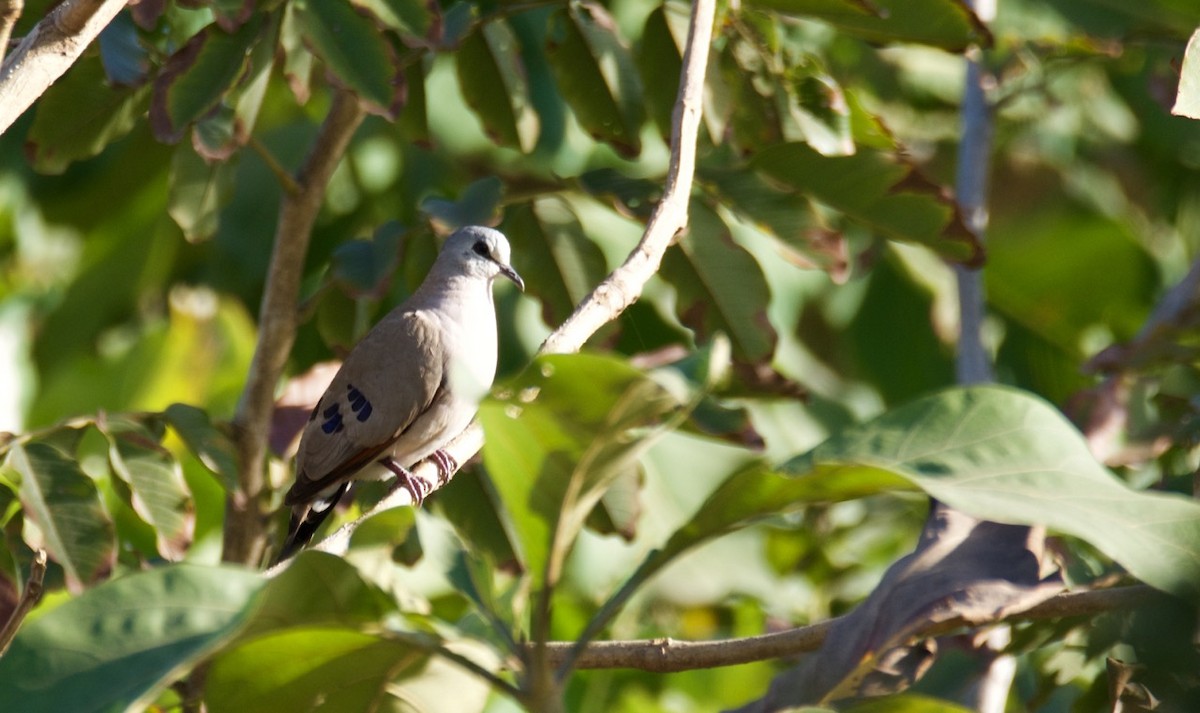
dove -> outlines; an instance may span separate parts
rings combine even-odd
[[[496,278],[504,275],[524,291],[524,282],[510,264],[510,247],[503,233],[486,227],[472,226],[459,229],[447,238],[427,276],[417,290],[376,324],[350,352],[312,412],[303,431],[295,463],[295,481],[283,500],[292,509],[289,530],[277,560],[281,562],[306,545],[354,479],[396,477],[396,487],[406,487],[417,506],[424,500],[429,484],[411,474],[409,468],[428,458],[437,466],[439,487],[450,479],[458,464],[442,448],[468,426],[493,382],[497,359],[497,330],[492,288]]]

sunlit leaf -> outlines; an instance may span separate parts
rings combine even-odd
[[[297,0],[291,5],[295,10],[295,20],[311,50],[322,60],[339,83],[353,91],[371,112],[393,119],[402,107],[404,99],[402,68],[392,46],[380,32],[377,23],[347,2],[324,2],[320,0]]]
[[[112,429],[106,432],[110,442],[109,457],[113,472],[131,488],[131,504],[135,512],[155,530],[158,550],[164,557],[174,560],[181,560],[192,537],[194,522],[190,493],[184,481],[181,469],[174,457],[146,434],[137,431]]]
[[[456,55],[456,67],[460,85],[467,103],[474,109],[490,138],[498,144],[516,148],[525,153],[531,152],[537,141],[539,129],[538,117],[530,103],[527,73],[522,63],[517,38],[507,23],[502,20],[482,23],[464,39]]]
[[[548,38],[548,57],[561,93],[574,112],[582,127],[595,138],[610,145],[623,156],[634,157],[640,153],[641,143],[639,133],[643,118],[642,88],[631,55],[619,38],[613,18],[599,5],[570,6],[552,15]]]
[[[259,38],[262,21],[245,22],[233,33],[227,32],[215,23],[198,33],[167,60],[154,83],[154,92],[150,107],[150,123],[158,140],[172,143],[179,140],[188,126],[211,111],[243,76],[254,44]]]
[[[502,227],[512,243],[514,268],[524,277],[528,292],[541,300],[543,318],[547,324],[560,324],[604,277],[607,271],[604,255],[596,244],[588,238],[570,206],[559,198],[550,197],[511,207],[506,212],[506,221]]]
[[[1176,100],[1172,110],[1173,114],[1184,116],[1194,119],[1200,119],[1200,28],[1192,35],[1185,52],[1183,64],[1180,74],[1180,81]]]
[[[195,454],[202,464],[212,472],[227,490],[231,492],[237,489],[237,461],[232,439],[214,425],[205,411],[196,407],[184,404],[172,404],[164,412],[167,422],[176,432],[187,447]]]
[[[292,713],[321,705],[328,710],[357,711],[372,710],[375,703],[381,699],[392,680],[407,670],[411,672],[424,660],[425,654],[404,643],[351,629],[314,627],[287,629],[256,638],[217,657],[208,671],[205,694],[206,708],[213,713],[256,711],[264,713]]]
[[[912,165],[897,155],[862,147],[852,156],[823,156],[804,143],[787,143],[756,154],[752,165],[780,185],[806,193],[891,238],[925,244],[946,258],[962,263],[978,263],[983,257],[982,246],[966,227],[953,199],[945,189],[927,179]]]
[[[14,444],[9,453],[6,465],[18,474],[20,479],[19,497],[24,509],[26,524],[26,540],[31,546],[45,548],[52,559],[63,567],[70,588],[76,592],[101,577],[111,568],[116,556],[113,523],[101,504],[95,482],[79,468],[78,464],[54,447],[44,443],[33,442],[26,445]],[[36,526],[36,532],[29,532],[29,525]]]
[[[107,711],[142,710],[171,681],[231,638],[249,617],[258,593],[266,581],[260,574],[230,567],[206,567],[180,564],[139,572],[107,582],[25,624],[0,663],[0,710],[28,713],[58,713],[62,711]]]
[[[682,321],[706,340],[718,332],[730,336],[736,354],[744,360],[755,361],[770,358],[777,336],[767,319],[766,310],[770,294],[761,270],[751,254],[735,243],[724,221],[701,201],[692,201],[689,213],[689,230],[664,257],[661,273],[675,288],[679,295],[676,308]]]
[[[195,152],[190,145],[181,144],[175,149],[171,163],[169,213],[189,242],[199,242],[212,236],[218,230],[220,212],[230,198],[235,187],[236,164],[232,162],[206,160]]]

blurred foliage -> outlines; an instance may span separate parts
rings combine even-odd
[[[1114,661],[1128,668],[1127,705],[1144,692],[1170,712],[1200,709],[1194,577],[1200,552],[1194,491],[1200,456],[1195,263],[1200,253],[1200,123],[1185,118],[1200,86],[1196,48],[1183,58],[1200,13],[1193,0],[1003,0],[987,26],[960,0],[752,0],[721,6],[711,47],[690,225],[639,302],[590,341],[586,355],[530,362],[541,340],[634,245],[661,187],[689,7],[677,2],[177,1],[132,4],[0,140],[0,579],[0,619],[25,583],[33,546],[49,550],[48,594],[0,664],[0,710],[78,709],[80,690],[97,709],[187,704],[169,684],[211,656],[205,701],[210,710],[296,710],[325,695],[326,710],[513,710],[490,676],[513,685],[513,641],[532,635],[573,641],[592,623],[605,638],[727,638],[828,619],[864,601],[889,565],[914,547],[929,492],[974,515],[1051,525],[1064,577],[1074,585],[1131,575],[1173,593],[1138,611],[1017,626],[1011,646],[1019,667],[1010,709],[1052,712],[1105,710]],[[466,222],[499,225],[511,238],[528,294],[500,288],[501,372],[495,398],[483,406],[486,452],[419,512],[385,513],[362,525],[344,559],[308,552],[275,578],[218,566],[225,494],[236,479],[229,426],[249,365],[285,172],[303,161],[335,90],[351,91],[370,112],[332,179],[305,264],[301,323],[288,375],[338,356],[416,285],[435,255],[436,236]],[[781,662],[663,675],[621,669],[570,676],[564,704],[573,711],[717,711],[758,699]],[[987,246],[968,233],[952,198],[966,48],[981,44],[995,120]],[[948,390],[958,323],[951,262],[983,266],[990,306],[983,335],[1006,389]],[[914,692],[848,709],[949,711],[983,668],[973,656],[942,655]],[[1067,413],[1118,477],[1101,467],[1047,402]],[[29,0],[14,35],[25,35],[53,2]],[[382,492],[366,486],[338,522],[354,518]],[[269,472],[281,493],[289,476],[282,459]],[[914,442],[940,457],[912,457]]]

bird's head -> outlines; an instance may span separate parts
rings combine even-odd
[[[524,290],[524,281],[513,268],[510,261],[511,251],[507,238],[500,231],[480,226],[467,226],[455,231],[446,241],[442,248],[439,261],[448,260],[462,273],[486,278],[490,280],[502,275],[513,281],[519,289]]]

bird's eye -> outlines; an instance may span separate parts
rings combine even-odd
[[[491,259],[491,255],[485,242],[483,240],[475,242],[472,248],[475,253],[485,258]]]

